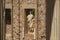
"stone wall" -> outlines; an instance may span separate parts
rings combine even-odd
[[[46,25],[45,24],[46,22],[45,21],[46,21],[45,15],[46,15],[46,3],[45,0],[38,0],[38,7],[37,7],[37,1],[35,1],[35,3],[32,3],[30,4],[28,3],[28,4],[24,3],[25,1],[22,1],[22,0],[14,0],[12,1],[13,3],[11,3],[12,5],[11,7],[12,7],[12,24],[11,24],[12,25],[11,27],[12,27],[12,30],[11,31],[12,31],[12,40],[23,40],[24,37],[24,20],[25,18],[24,18],[25,13],[24,13],[24,8],[35,8],[37,10],[37,8],[38,8],[38,11],[35,12],[38,14],[36,16],[38,15],[37,21],[38,20],[38,24],[37,25],[38,28],[37,28],[38,34],[37,36],[38,36],[38,39],[37,40],[46,40],[46,27],[45,27]],[[23,2],[21,3],[21,2]],[[21,2],[20,1],[21,1]],[[9,6],[10,6],[10,5]],[[7,6],[8,7],[8,6]]]
[[[5,35],[5,38],[6,40],[12,40],[12,25],[11,25],[12,24],[12,21],[11,24],[4,24],[4,27],[7,28],[4,30],[5,31],[5,34],[4,34]],[[9,1],[8,0],[5,0],[5,9],[11,9],[12,10],[12,0],[9,0]],[[5,13],[3,15],[4,15],[4,17],[5,17]],[[4,21],[5,21],[5,18],[4,18]],[[12,14],[12,12],[11,13]],[[5,23],[5,22],[4,23]]]

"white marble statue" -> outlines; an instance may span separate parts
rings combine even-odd
[[[30,29],[31,30],[35,30],[33,29],[34,17],[33,15],[30,11],[30,13],[27,17],[28,21],[27,19],[28,25],[28,26]]]

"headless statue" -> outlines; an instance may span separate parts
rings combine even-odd
[[[33,15],[30,11],[30,13],[27,17],[28,21],[27,19],[29,29],[32,30],[33,30],[32,27],[33,29],[34,17]]]

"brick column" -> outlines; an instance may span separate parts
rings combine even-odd
[[[13,0],[13,40],[20,40],[20,35],[19,37],[20,33],[19,32],[20,29],[19,26],[20,28],[19,24],[20,26],[19,21],[20,21],[19,18],[19,0]]]
[[[38,40],[46,40],[46,0],[38,0]]]

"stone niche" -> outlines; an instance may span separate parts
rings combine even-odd
[[[26,24],[25,21],[26,21],[26,12],[24,11],[33,9],[36,10],[34,11],[35,13],[34,14],[36,14],[37,11],[37,6],[36,3],[33,4],[33,3],[27,3],[27,1],[26,2],[21,3],[21,5],[20,5],[20,26],[21,28],[20,29],[23,29],[21,30],[22,32],[20,34],[21,35],[21,40],[25,39],[24,40],[33,40],[34,39],[34,37],[35,36],[34,33],[28,34],[26,33],[27,29],[25,28]],[[28,11],[29,14],[29,11]],[[37,18],[35,17],[35,18]],[[35,15],[36,16],[36,15]],[[25,30],[26,30],[26,31]],[[36,38],[35,39],[36,39]]]

